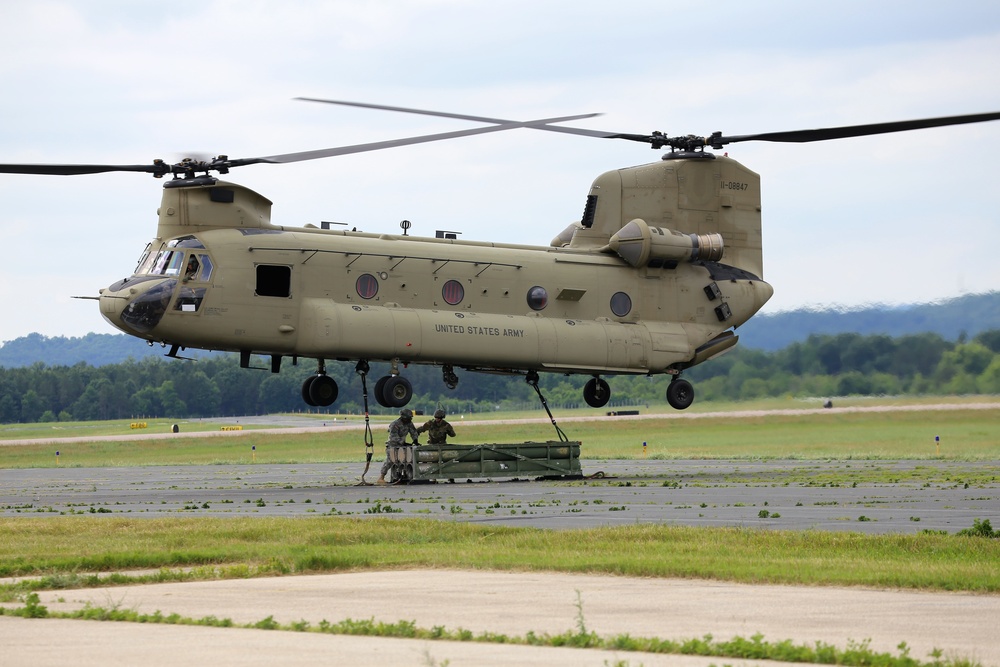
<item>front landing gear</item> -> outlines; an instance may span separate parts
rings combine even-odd
[[[333,404],[337,399],[339,392],[338,386],[335,380],[326,374],[324,361],[320,359],[317,374],[306,378],[302,386],[302,396],[307,405],[315,407],[326,407]]]
[[[680,410],[688,408],[694,402],[694,389],[689,381],[676,377],[669,383],[666,393],[666,399],[669,405],[674,408]]]

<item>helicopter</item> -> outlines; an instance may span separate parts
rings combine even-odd
[[[606,406],[612,394],[605,375],[670,375],[665,401],[683,411],[694,402],[694,388],[681,373],[730,350],[739,340],[736,331],[764,306],[774,292],[763,276],[760,175],[726,155],[712,152],[732,143],[751,141],[803,143],[998,120],[999,112],[827,128],[726,136],[717,131],[707,136],[615,133],[559,124],[595,117],[597,113],[522,121],[365,103],[302,97],[305,101],[481,122],[481,127],[365,144],[249,158],[187,158],[171,165],[160,159],[136,165],[0,164],[0,173],[75,175],[122,171],[148,173],[165,180],[155,235],[143,250],[131,275],[98,291],[99,312],[109,323],[129,335],[166,346],[172,359],[188,348],[238,352],[242,368],[252,368],[253,355],[270,357],[270,372],[279,373],[284,359],[315,359],[316,371],[302,383],[302,398],[308,406],[328,407],[338,399],[339,387],[326,370],[326,361],[355,362],[358,373],[366,374],[372,361],[389,363],[389,372],[376,381],[372,395],[382,407],[401,408],[411,400],[414,389],[402,371],[412,363],[440,366],[444,384],[453,390],[460,380],[455,370],[521,375],[538,390],[539,372],[591,375],[583,388],[583,400],[594,409]],[[525,129],[640,142],[665,152],[657,162],[605,172],[594,180],[585,198],[582,215],[543,246],[465,240],[450,232],[428,237],[409,236],[410,223],[401,222],[402,234],[364,232],[313,225],[287,226],[271,222],[271,201],[249,188],[217,178],[237,167],[318,159],[514,129]]]

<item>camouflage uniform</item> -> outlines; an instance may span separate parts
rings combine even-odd
[[[450,423],[444,419],[445,413],[442,409],[435,412],[434,419],[428,421],[416,429],[418,433],[428,432],[429,444],[446,444],[446,437],[455,437],[456,433]]]
[[[406,445],[405,437],[409,435],[413,444],[417,444],[419,432],[417,428],[412,425],[412,412],[408,409],[402,410],[398,419],[391,423],[388,429],[389,436],[386,442],[386,459],[381,468],[380,473],[380,478],[384,478],[391,468],[392,464],[389,458],[388,446]]]

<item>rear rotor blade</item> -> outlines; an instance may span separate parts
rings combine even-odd
[[[746,141],[760,141],[802,143],[873,135],[945,126],[1000,120],[1000,112],[985,113],[871,124],[803,130],[719,137],[722,144]]]
[[[355,107],[399,112],[448,118],[495,124],[506,124],[517,123],[517,121],[487,117],[401,107],[346,101],[304,97],[297,97],[296,100]],[[590,118],[602,115],[599,113],[586,114],[554,118],[533,122],[555,123]]]
[[[540,129],[549,127],[549,123],[560,122],[567,117],[523,121],[510,121],[496,120],[497,124],[490,126],[379,142],[285,154],[231,161],[233,167],[256,163],[285,163],[372,151],[401,146],[442,140],[520,128],[529,128]],[[589,114],[578,117],[591,117],[598,114]]]

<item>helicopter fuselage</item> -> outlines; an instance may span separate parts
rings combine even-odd
[[[771,297],[771,287],[760,278],[759,188],[755,175],[731,160],[699,158],[609,172],[595,181],[583,220],[547,247],[272,225],[269,200],[242,186],[213,180],[164,188],[157,232],[132,276],[101,291],[101,312],[109,322],[126,333],[179,348],[201,348],[271,356],[274,371],[283,357],[306,358],[325,359],[387,361],[396,364],[420,363],[487,371],[604,374],[676,374],[731,347],[737,340],[731,329],[747,321]],[[737,206],[724,190],[724,169],[743,171],[728,177],[730,183],[743,183],[750,203]],[[743,267],[724,262],[729,254],[742,261]]]

